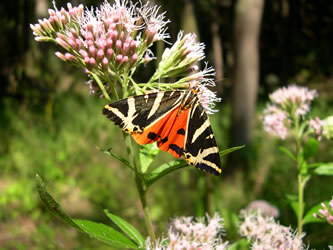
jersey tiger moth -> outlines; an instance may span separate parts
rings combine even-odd
[[[209,119],[203,107],[200,103],[198,97],[198,88],[182,91],[161,91],[142,95],[132,96],[104,106],[103,113],[106,116],[124,131],[131,134],[137,143],[141,145],[152,143],[156,141],[159,148],[170,153],[175,157],[180,158],[184,157],[189,164],[215,175],[220,175],[222,171],[220,161],[219,152],[211,126]]]

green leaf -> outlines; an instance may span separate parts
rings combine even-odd
[[[314,168],[314,173],[318,175],[333,176],[333,162],[329,163],[325,163],[319,166],[315,169]]]
[[[121,162],[130,168],[134,171],[134,169],[127,160],[111,152],[112,151],[112,147],[109,147],[111,148],[105,150],[98,147],[97,148],[97,149],[106,154],[113,157]]]
[[[104,211],[110,220],[114,223],[125,233],[141,247],[144,247],[145,243],[143,236],[137,231],[138,230],[126,221],[119,217],[111,213],[107,210],[104,210]]]
[[[90,236],[112,246],[120,248],[137,248],[136,244],[114,229],[101,223],[97,223],[89,221],[81,220],[73,220],[65,213],[60,204],[55,201],[53,197],[49,194],[46,187],[44,183],[38,174],[36,174],[37,188],[40,196],[43,203],[50,212],[57,217],[69,225],[82,232],[86,233]]]
[[[299,214],[298,205],[298,201],[292,201],[291,200],[290,205],[296,216],[298,219]]]
[[[221,157],[230,153],[236,151],[245,147],[245,145],[241,145],[243,146],[238,146],[230,148],[229,148],[225,150],[220,151],[219,154]]]
[[[226,249],[231,250],[237,250],[250,249],[250,245],[248,241],[246,240],[248,239],[242,239],[240,240],[239,240],[235,242]]]
[[[162,177],[172,172],[185,167],[186,167],[190,166],[184,161],[174,160],[176,161],[173,161],[163,164],[155,169],[145,178],[147,187],[148,187]]]
[[[37,187],[41,200],[48,210],[48,211],[69,225],[81,231],[83,230],[78,226],[76,224],[64,211],[59,203],[56,202],[53,197],[49,194],[45,185],[41,178],[37,173],[36,175]]]
[[[293,160],[296,161],[296,157],[294,155],[290,150],[286,148],[281,146],[280,148],[279,146],[279,150],[286,154],[288,156]]]
[[[87,233],[92,237],[98,240],[114,247],[121,248],[139,248],[132,241],[119,232],[112,228],[104,224],[85,220],[74,220],[74,221],[81,229]]]
[[[285,194],[286,197],[289,202],[290,205],[292,209],[298,218],[299,211],[298,210],[298,199],[297,195],[289,194]],[[304,210],[304,205],[303,208]]]
[[[316,155],[318,151],[319,142],[315,139],[313,138],[309,138],[306,143],[304,147],[304,158],[307,159]]]
[[[323,219],[317,218],[313,216],[314,213],[318,213],[318,210],[323,208],[320,203],[311,208],[304,217],[303,222],[303,224],[314,223],[326,222],[325,221],[325,219]],[[330,201],[325,201],[321,203],[325,203],[326,207],[329,207],[329,205],[328,205]]]
[[[153,161],[156,156],[160,151],[156,143],[152,143],[154,144],[148,144],[141,147],[140,152],[140,157],[141,169],[142,173],[146,173],[150,165]]]

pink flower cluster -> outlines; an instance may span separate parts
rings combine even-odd
[[[265,131],[274,135],[278,136],[284,140],[288,133],[288,129],[293,122],[300,117],[304,117],[308,113],[310,109],[310,105],[313,99],[318,95],[316,90],[310,90],[307,88],[294,85],[289,86],[281,88],[272,93],[270,96],[271,103],[269,103],[264,111],[263,123]],[[312,121],[311,125],[315,125]]]
[[[205,218],[194,219],[191,217],[183,217],[175,218],[172,222],[170,227],[168,231],[168,238],[160,240],[158,246],[153,247],[149,241],[147,242],[146,246],[148,250],[155,249],[179,250],[186,249],[209,250],[217,249],[215,250],[222,250],[227,248],[228,242],[223,242],[220,236],[223,231],[222,220],[217,213],[213,218],[207,217],[207,223],[205,222]]]
[[[248,213],[243,211],[241,215],[244,219],[240,226],[240,234],[245,237],[252,242],[252,249],[256,250],[269,249],[282,249],[299,250],[306,249],[302,241],[302,237],[298,237],[296,233],[289,227],[287,227],[277,224],[272,217],[264,217],[259,213]]]
[[[31,26],[38,40],[44,40],[53,39],[68,52],[64,53],[56,52],[56,55],[61,59],[78,65],[84,67],[90,71],[117,72],[129,69],[139,61],[152,43],[158,40],[168,37],[165,33],[166,29],[164,27],[168,21],[164,21],[165,16],[164,13],[158,15],[158,7],[150,7],[146,4],[140,8],[135,4],[126,0],[116,0],[114,4],[110,5],[106,0],[99,9],[93,10],[87,10],[83,12],[83,5],[72,8],[69,4],[68,11],[62,9],[59,11],[49,10],[50,18]],[[50,26],[49,23],[57,25]],[[139,33],[140,29],[145,31]]]
[[[313,214],[314,217],[324,219],[330,224],[333,225],[333,198],[329,203],[329,210],[324,203],[321,203],[322,209],[319,209],[318,213]]]
[[[35,36],[35,41],[48,41],[52,38],[56,36],[56,33],[65,29],[68,24],[83,17],[84,7],[81,3],[78,7],[73,7],[69,2],[67,5],[68,11],[63,8],[59,10],[48,9],[49,17],[47,20],[46,18],[38,20],[39,23],[34,25],[31,24],[30,26]]]
[[[270,99],[274,104],[279,106],[283,109],[290,112],[294,112],[298,117],[299,115],[304,116],[310,109],[310,105],[313,99],[318,96],[317,90],[309,90],[309,88],[293,85],[287,87],[283,87],[277,90],[270,95]]]

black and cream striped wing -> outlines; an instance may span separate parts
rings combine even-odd
[[[176,107],[179,106],[184,96],[184,91],[161,91],[159,92],[151,93],[144,95],[132,96],[128,98],[120,100],[110,104],[106,105],[103,110],[103,114],[105,115],[119,127],[126,132],[131,134],[136,133],[143,133],[144,129],[148,126],[152,124],[157,120],[166,115]]]
[[[204,109],[201,105],[197,99],[192,105],[189,117],[186,133],[184,151],[185,158],[188,163],[195,166],[195,167],[208,172],[215,175],[220,175],[222,171],[220,160],[219,152],[213,132],[210,123],[209,119]]]

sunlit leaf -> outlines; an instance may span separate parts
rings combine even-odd
[[[148,144],[141,147],[140,152],[140,157],[141,169],[142,173],[146,173],[150,165],[160,151],[156,143],[152,143],[154,144]]]
[[[125,233],[141,247],[144,247],[145,243],[145,241],[143,237],[135,227],[134,227],[126,221],[119,217],[111,213],[107,210],[104,210],[109,219],[114,223]]]
[[[324,222],[326,221],[323,219],[317,218],[313,216],[314,213],[318,214],[318,210],[323,208],[320,203],[311,208],[304,217],[303,222],[303,224],[313,223],[317,223]],[[323,203],[328,207],[329,205],[327,204],[331,201],[325,201],[321,203]]]
[[[92,237],[98,240],[114,247],[121,248],[133,248],[137,249],[139,247],[129,239],[119,232],[112,228],[104,224],[100,223],[98,223],[86,220],[78,220],[74,219],[73,221],[85,232],[91,237]]]
[[[330,163],[325,163],[319,166],[315,169],[314,168],[314,173],[318,175],[333,176],[333,164],[332,162]]]

